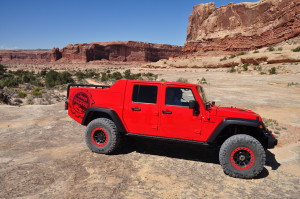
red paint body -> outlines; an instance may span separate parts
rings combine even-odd
[[[228,108],[216,106],[212,106],[210,110],[205,110],[205,105],[197,89],[199,85],[183,83],[151,81],[125,80],[119,80],[109,88],[93,88],[71,87],[69,92],[68,103],[68,114],[77,122],[81,123],[85,115],[85,109],[92,107],[97,107],[108,108],[114,110],[122,122],[125,128],[127,133],[147,135],[198,141],[206,142],[210,135],[223,120],[227,118],[236,118],[256,120],[262,121],[261,117],[257,114],[249,110],[233,108]],[[166,87],[176,87],[185,88],[188,92],[192,92],[194,98],[199,104],[200,114],[193,114],[194,110],[189,108],[190,107],[166,105]],[[145,103],[133,102],[133,91],[134,85],[144,85],[157,86],[157,98],[156,103]],[[171,112],[171,114],[165,114],[163,111]],[[139,110],[135,112],[132,108]]]

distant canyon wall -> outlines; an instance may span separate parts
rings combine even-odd
[[[187,32],[187,39],[183,50],[186,52],[205,51],[212,51],[216,50],[225,51],[244,51],[256,49],[278,43],[296,36],[300,34],[300,0],[262,0],[255,3],[241,3],[235,4],[231,3],[227,5],[216,8],[214,3],[201,4],[194,6],[193,12],[189,17],[189,22]]]
[[[57,61],[62,62],[76,63],[94,61],[99,60],[131,62],[133,61],[144,62],[153,62],[157,61],[161,59],[166,59],[180,55],[182,51],[182,47],[178,46],[169,45],[161,44],[155,44],[142,42],[128,41],[124,42],[120,41],[115,41],[111,42],[100,42],[96,43],[72,44],[68,45],[60,50],[59,48],[55,48],[51,50],[0,50],[0,63],[42,63],[53,62]]]

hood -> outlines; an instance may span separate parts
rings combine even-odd
[[[250,110],[246,109],[233,108],[225,107],[216,107],[216,116],[220,117],[233,118],[249,119],[262,121],[262,118],[256,113]]]

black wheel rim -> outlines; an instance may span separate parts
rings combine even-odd
[[[244,150],[240,150],[238,151],[234,154],[233,159],[236,165],[240,166],[241,167],[246,167],[251,161],[251,155],[248,151]]]
[[[94,141],[98,144],[100,145],[104,143],[105,143],[107,138],[105,133],[103,131],[99,130],[98,130],[94,133],[93,137]]]

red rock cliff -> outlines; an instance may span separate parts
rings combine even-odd
[[[49,50],[0,50],[0,63],[45,63],[50,62],[51,58],[51,54]]]
[[[230,4],[216,8],[214,3],[201,4],[194,6],[193,12],[189,17],[189,23],[187,31],[187,39],[184,48],[184,52],[207,51],[219,50],[226,51],[244,51],[251,50],[278,43],[296,36],[300,34],[300,0],[262,0],[255,3],[246,3]]]
[[[52,59],[53,61],[60,60],[64,61],[83,62],[98,60],[123,61],[157,61],[161,59],[166,59],[181,54],[182,47],[162,44],[155,44],[142,42],[128,41],[124,42],[120,41],[114,41],[110,42],[87,43],[81,44],[69,45],[65,47],[60,51],[56,49],[52,50],[53,54]]]

